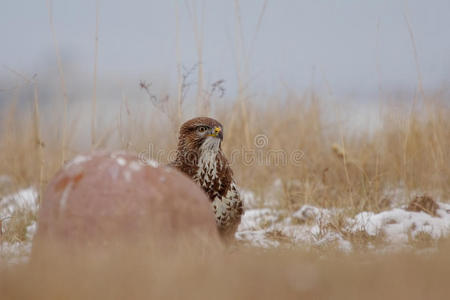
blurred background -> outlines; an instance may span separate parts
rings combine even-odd
[[[408,100],[417,93],[418,67],[422,78],[424,91],[444,89],[450,84],[450,2],[446,0],[421,1],[417,0],[386,0],[362,2],[357,0],[339,1],[326,0],[314,1],[137,1],[33,1],[3,1],[0,16],[0,34],[2,38],[0,53],[0,100],[2,105],[13,97],[25,100],[32,91],[22,88],[19,96],[16,87],[25,83],[13,70],[31,78],[35,73],[39,84],[42,106],[51,98],[62,96],[55,44],[58,48],[70,105],[91,100],[94,80],[94,65],[97,64],[97,97],[99,102],[113,103],[120,102],[124,94],[135,100],[149,101],[139,88],[139,80],[152,82],[152,91],[175,96],[177,85],[177,65],[188,69],[198,64],[202,65],[204,89],[217,80],[225,80],[226,99],[236,98],[239,89],[245,89],[250,98],[257,99],[291,91],[302,92],[310,88],[328,98],[340,101],[353,101],[366,105],[392,94],[402,94]],[[98,37],[97,60],[95,54],[95,44],[96,31]],[[196,97],[195,84],[188,96]],[[197,82],[196,71],[191,81]],[[415,50],[419,66],[415,61]]]
[[[44,181],[65,161],[80,151],[102,148],[119,148],[140,152],[147,151],[152,144],[156,150],[173,150],[176,145],[178,128],[182,122],[196,115],[208,115],[218,118],[225,126],[224,150],[228,153],[233,149],[242,147],[253,148],[253,137],[262,134],[268,137],[270,148],[305,152],[305,163],[300,167],[280,168],[277,175],[269,168],[261,165],[260,179],[250,176],[255,170],[236,162],[237,176],[249,181],[246,185],[256,185],[283,176],[306,180],[315,172],[315,180],[322,181],[322,171],[336,163],[335,177],[346,186],[349,180],[339,160],[352,152],[353,162],[359,161],[356,181],[372,176],[365,168],[373,169],[374,180],[378,180],[381,164],[387,168],[383,178],[391,174],[395,179],[415,186],[429,179],[441,188],[449,175],[442,165],[448,152],[443,142],[450,133],[446,124],[450,101],[450,1],[440,0],[318,1],[205,1],[197,0],[175,1],[54,1],[3,1],[0,13],[0,87],[2,167],[20,182]],[[30,172],[30,166],[37,163],[34,155],[45,158]]]

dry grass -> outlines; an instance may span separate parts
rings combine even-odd
[[[294,209],[306,203],[326,207],[337,207],[350,208],[357,212],[363,210],[380,211],[392,201],[384,191],[400,188],[421,193],[431,191],[433,196],[444,200],[450,197],[450,132],[450,109],[445,99],[424,103],[421,108],[406,114],[411,109],[406,104],[400,111],[388,106],[384,107],[382,126],[369,135],[365,130],[347,131],[338,120],[327,120],[330,110],[325,103],[315,98],[291,96],[277,101],[269,101],[263,105],[246,101],[247,117],[242,119],[239,105],[230,106],[220,102],[215,106],[216,116],[225,126],[224,150],[232,161],[233,168],[241,186],[251,189],[264,199],[267,188],[277,179],[282,179],[283,192],[279,199],[281,207]],[[14,101],[9,107],[1,112],[0,151],[0,173],[10,176],[17,187],[45,184],[60,166],[62,132],[53,119],[46,117],[42,118],[37,131],[32,112],[22,108],[18,112]],[[163,162],[169,160],[176,144],[176,130],[170,122],[180,122],[157,112],[145,114],[140,107],[127,103],[116,109],[121,119],[112,121],[106,128],[98,129],[99,148],[124,149],[137,152],[148,152],[150,143],[153,151],[149,155]],[[72,129],[67,132],[67,151],[69,158],[81,151],[88,151],[89,147],[74,146],[73,137],[79,133]],[[262,134],[266,140],[262,146],[254,143]],[[294,161],[294,154],[300,154],[301,160]],[[248,126],[248,132],[241,129]],[[406,204],[410,199],[402,199]],[[42,131],[42,137],[37,136]]]
[[[445,299],[450,291],[447,282],[450,275],[448,249],[449,245],[447,240],[447,244],[439,253],[428,255],[417,255],[409,253],[398,255],[372,256],[364,255],[345,256],[332,252],[325,256],[299,249],[294,251],[265,251],[253,250],[226,251],[214,249],[200,249],[187,245],[174,245],[170,252],[157,248],[117,248],[110,251],[94,252],[84,255],[68,257],[63,251],[48,252],[51,262],[44,265],[38,260],[31,264],[19,266],[9,269],[0,269],[0,293],[3,299],[209,299],[378,299]]]
[[[54,263],[45,265],[33,264],[0,269],[0,292],[2,299],[45,298],[71,299],[90,298],[212,298],[282,298],[353,299],[406,298],[411,299],[444,298],[448,291],[447,279],[450,274],[448,251],[450,247],[448,240],[434,240],[426,233],[411,237],[409,244],[418,250],[435,247],[437,252],[420,256],[406,252],[396,255],[373,255],[367,253],[369,245],[382,248],[386,243],[382,233],[371,237],[365,232],[345,232],[346,218],[364,210],[379,211],[387,209],[394,200],[385,192],[398,188],[421,194],[427,192],[445,202],[450,198],[450,111],[447,99],[428,101],[409,114],[397,113],[393,106],[383,106],[382,126],[369,134],[363,130],[350,131],[338,120],[327,119],[331,108],[315,97],[291,96],[260,104],[248,100],[243,107],[236,101],[214,103],[215,116],[225,125],[224,150],[231,159],[239,185],[254,191],[264,202],[274,181],[281,180],[282,188],[277,195],[278,207],[293,211],[305,204],[343,209],[330,223],[319,224],[324,233],[331,231],[339,233],[352,243],[354,253],[345,256],[333,244],[289,250],[264,251],[243,247],[217,252],[196,251],[161,253],[158,249],[150,251],[127,249],[125,253],[90,253],[85,257],[68,258],[60,252],[53,255]],[[75,143],[76,129],[67,130],[65,148],[61,147],[62,131],[51,117],[37,116],[32,107],[18,110],[13,100],[8,108],[1,112],[0,151],[0,174],[8,175],[13,183],[0,191],[5,194],[22,187],[45,185],[61,165],[62,150],[70,157],[90,149],[89,136],[84,148]],[[151,156],[165,162],[170,157],[156,153],[168,154],[176,145],[175,123],[179,122],[179,116],[167,116],[158,111],[146,113],[137,105],[125,98],[116,113],[121,116],[105,128],[96,127],[97,148],[124,149],[139,152],[148,151],[149,144],[153,145]],[[2,237],[6,241],[23,240],[33,215],[18,216]],[[282,232],[271,232],[271,238],[288,244]],[[302,152],[301,160],[294,163],[290,154]],[[255,143],[254,138],[264,134],[266,144]],[[242,151],[254,156],[249,164]],[[273,154],[280,150],[288,156],[283,158]],[[400,199],[405,205],[413,198]],[[410,107],[406,105],[400,111],[409,111]]]
[[[16,73],[34,88],[34,98],[29,100],[30,105],[17,106],[18,100],[15,96],[0,110],[0,175],[9,176],[7,184],[0,182],[0,197],[25,187],[35,186],[40,193],[49,180],[66,160],[81,152],[99,148],[120,149],[141,153],[165,163],[176,146],[176,130],[186,118],[185,106],[196,107],[199,114],[209,112],[223,123],[225,130],[224,150],[231,161],[238,183],[243,187],[254,191],[263,206],[266,200],[275,198],[277,207],[291,213],[305,204],[340,210],[328,221],[319,221],[318,239],[330,232],[338,233],[351,243],[353,250],[350,255],[338,250],[338,245],[293,245],[281,230],[267,231],[266,236],[281,243],[282,247],[268,251],[239,244],[227,249],[198,246],[183,242],[173,242],[169,248],[152,245],[125,245],[112,249],[93,250],[75,255],[68,254],[67,249],[47,244],[46,256],[32,262],[11,267],[0,262],[0,299],[125,299],[148,298],[220,299],[446,299],[450,293],[447,281],[450,276],[449,237],[436,240],[426,231],[409,238],[410,250],[405,249],[396,254],[376,254],[368,248],[384,249],[387,243],[384,233],[370,235],[364,230],[349,232],[346,219],[362,211],[379,211],[410,202],[409,210],[436,214],[436,199],[447,202],[450,198],[450,112],[448,94],[425,95],[412,28],[406,11],[405,18],[412,43],[418,76],[418,89],[422,101],[414,100],[412,105],[394,99],[379,106],[381,126],[370,133],[363,128],[349,129],[346,117],[352,117],[351,108],[343,104],[337,109],[313,93],[305,95],[274,96],[265,102],[249,97],[250,61],[267,3],[263,3],[253,39],[246,51],[239,2],[235,0],[235,51],[238,86],[237,98],[218,102],[213,88],[207,93],[202,62],[203,54],[203,7],[197,8],[195,0],[188,4],[196,41],[198,64],[183,71],[181,57],[179,8],[177,4],[177,89],[175,98],[158,97],[146,88],[150,100],[148,106],[132,101],[124,94],[120,105],[101,106],[97,94],[97,46],[99,7],[96,12],[95,53],[90,129],[86,127],[76,130],[79,120],[70,106],[65,77],[54,26],[51,6],[48,0],[49,19],[55,50],[62,96],[54,99],[50,113],[42,113],[37,82]],[[8,227],[0,231],[0,243],[26,240],[27,227],[37,217],[31,213],[19,210],[9,217]],[[197,72],[195,104],[186,100],[190,74]],[[116,118],[102,125],[98,117],[106,110],[113,111]],[[406,196],[399,198],[388,193],[397,189],[407,191]],[[271,187],[276,180],[282,186],[274,196]],[[286,218],[287,214],[280,211],[279,218]],[[259,224],[264,229],[272,224]],[[150,101],[156,109],[149,110]]]

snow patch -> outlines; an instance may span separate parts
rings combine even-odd
[[[240,191],[240,197],[243,203],[244,207],[244,209],[249,209],[258,207],[258,203],[259,205],[261,202],[260,198],[256,196],[254,192],[246,189],[241,188]]]
[[[119,156],[116,160],[117,163],[121,166],[125,166],[126,164],[126,160],[124,158],[120,157]]]
[[[333,224],[333,219],[337,217],[341,210],[320,208],[309,205],[305,205],[293,213],[283,210],[271,208],[253,209],[246,210],[236,234],[236,239],[256,247],[278,247],[283,245],[290,246],[322,247],[333,245],[344,252],[351,252],[353,248],[348,236],[362,232],[374,237],[381,233],[384,238],[386,245],[383,251],[388,251],[410,247],[410,242],[421,234],[427,234],[434,240],[450,235],[450,204],[438,202],[439,206],[436,217],[422,212],[412,212],[397,208],[379,213],[367,212],[361,212],[353,218],[347,218],[343,227],[338,229]]]
[[[298,222],[317,221],[322,220],[330,221],[331,216],[335,213],[331,210],[318,208],[310,205],[305,205],[292,214],[292,219]]]
[[[156,168],[160,165],[159,164],[157,161],[150,159],[146,159],[144,162],[145,164],[150,166]]]
[[[38,209],[38,194],[35,188],[31,187],[26,189],[23,189],[13,194],[8,195],[0,199],[0,218],[4,218],[10,216],[15,212],[22,209],[30,210],[34,213],[36,213]]]
[[[142,167],[141,166],[137,161],[132,161],[131,163],[130,161],[129,167],[132,171],[136,171],[136,172],[140,170],[141,170]]]
[[[71,160],[67,163],[65,164],[64,168],[67,169],[73,166],[77,165],[82,164],[92,159],[91,158],[90,156],[81,155],[77,155],[76,157]]]
[[[19,242],[4,242],[0,243],[0,263],[5,262],[10,265],[15,264],[27,263],[31,253],[32,244],[30,239],[29,241]]]
[[[17,212],[29,211],[35,214],[37,213],[39,205],[38,200],[38,192],[32,187],[18,191],[18,192],[8,195],[0,199],[0,218],[4,231],[9,226],[12,216]],[[25,240],[12,242],[4,241],[0,241],[0,262],[5,261],[10,264],[21,263],[28,261],[29,256],[31,252],[32,240],[37,229],[36,221],[33,221],[27,226],[26,231]]]
[[[249,230],[247,231],[243,231],[236,233],[236,237],[238,240],[247,241],[251,241],[252,246],[264,248],[274,248],[279,246],[281,244],[277,241],[266,238],[266,231],[262,230],[251,231]]]
[[[444,237],[450,233],[450,214],[445,208],[450,205],[443,203],[439,203],[438,217],[434,217],[424,212],[412,212],[403,210],[398,208],[376,214],[369,212],[363,212],[356,215],[354,219],[349,221],[353,223],[351,231],[364,231],[373,237],[379,233],[384,233],[387,239],[390,243],[397,244],[407,243],[410,238],[416,238],[418,234],[424,233],[428,234],[434,239]]]

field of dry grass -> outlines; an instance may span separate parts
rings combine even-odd
[[[194,249],[184,252],[171,251],[169,255],[160,249],[144,252],[140,249],[131,249],[118,253],[92,253],[75,261],[58,251],[50,265],[20,264],[12,267],[2,261],[0,293],[5,299],[30,298],[182,298],[206,299],[253,298],[295,298],[302,297],[322,299],[378,299],[382,297],[416,299],[444,299],[448,289],[450,245],[446,236],[436,238],[426,232],[408,236],[408,248],[390,253],[385,246],[389,243],[383,231],[371,235],[363,230],[349,230],[348,219],[362,212],[378,213],[407,205],[417,196],[429,195],[433,202],[449,203],[450,195],[450,110],[448,98],[431,99],[415,104],[380,104],[381,126],[370,132],[362,127],[354,131],[346,125],[348,113],[333,119],[326,117],[346,110],[346,106],[331,107],[316,96],[290,96],[283,99],[273,99],[262,104],[252,101],[240,100],[215,102],[211,113],[222,122],[225,128],[224,150],[231,159],[236,178],[243,190],[251,193],[252,204],[247,203],[248,208],[259,209],[267,207],[278,212],[276,221],[259,220],[259,228],[273,228],[263,234],[279,247],[263,249],[244,242],[225,250]],[[39,114],[37,101],[28,108],[20,109],[12,102],[1,112],[0,153],[0,172],[6,179],[1,185],[0,195],[4,196],[23,188],[34,186],[39,196],[50,178],[64,162],[77,154],[94,148],[123,149],[144,154],[163,163],[169,160],[176,143],[176,128],[181,121],[178,115],[159,111],[143,113],[139,105],[124,102],[117,109],[118,117],[105,127],[97,129],[97,143],[75,143],[76,126],[67,126],[66,143],[62,143],[61,119]],[[294,242],[272,224],[283,221],[289,217],[289,224],[318,226],[318,239],[330,233],[341,234],[354,251],[342,251],[337,243],[311,245]],[[2,244],[27,240],[27,226],[37,219],[34,212],[18,210],[11,215],[2,233]],[[306,205],[337,212],[324,222],[321,218],[294,219],[291,215]],[[431,209],[418,204],[423,213],[433,215]]]
[[[357,105],[338,101],[313,89],[299,93],[286,89],[270,96],[262,96],[250,88],[250,59],[254,45],[244,40],[239,2],[235,0],[236,30],[232,47],[236,58],[237,97],[225,96],[222,79],[207,86],[202,62],[186,69],[182,66],[179,31],[180,17],[177,10],[177,79],[175,91],[156,92],[145,82],[135,84],[148,99],[143,103],[123,93],[120,103],[101,102],[101,92],[97,88],[99,4],[96,13],[95,48],[92,100],[87,109],[77,110],[76,104],[82,101],[68,93],[58,41],[52,14],[51,1],[47,2],[59,78],[50,79],[59,84],[59,90],[41,93],[37,79],[7,68],[20,82],[0,106],[0,299],[302,299],[447,299],[450,292],[450,162],[450,96],[447,90],[424,92],[413,32],[406,11],[404,16],[411,39],[417,71],[417,89],[413,99],[379,94],[378,104],[360,101]],[[223,150],[229,159],[243,198],[246,210],[234,244],[224,247],[210,244],[194,245],[188,241],[173,241],[169,248],[154,241],[142,241],[136,244],[122,244],[73,255],[65,246],[47,244],[42,258],[29,260],[39,205],[47,183],[66,162],[81,153],[97,149],[124,150],[165,163],[173,159],[179,125],[194,115],[207,115],[217,118],[224,126]],[[199,63],[203,61],[203,22],[192,8],[193,27]],[[260,10],[253,38],[254,43],[260,30],[267,0]],[[369,128],[366,116],[374,117],[379,121],[375,127]],[[21,100],[20,88],[26,88],[31,96]],[[368,114],[361,116],[358,108],[367,107]]]
[[[44,264],[39,260],[30,265],[21,265],[8,269],[0,268],[0,292],[3,299],[189,299],[381,299],[446,299],[449,291],[448,278],[450,274],[448,252],[450,244],[445,245],[440,251],[429,255],[409,253],[404,253],[381,255],[346,255],[332,251],[320,254],[302,249],[262,251],[258,249],[238,249],[230,250],[203,248],[174,244],[170,251],[164,251],[159,248],[121,248],[99,253],[91,252],[85,256],[71,257],[67,259],[65,252],[53,250],[48,253],[51,263]]]
[[[335,207],[351,208],[356,212],[364,210],[379,211],[391,200],[386,198],[385,190],[400,188],[421,193],[429,193],[445,201],[450,195],[450,166],[447,162],[450,157],[450,109],[448,99],[431,99],[412,105],[393,102],[379,105],[381,126],[369,132],[364,128],[349,128],[348,124],[351,120],[350,106],[330,107],[327,102],[316,97],[290,96],[283,99],[271,99],[262,104],[255,101],[225,101],[221,98],[213,108],[212,114],[224,124],[225,130],[224,150],[230,159],[236,176],[241,186],[254,192],[263,199],[268,186],[278,179],[283,182],[283,192],[279,199],[279,206],[294,210],[304,204],[311,204],[326,208]],[[187,117],[178,118],[171,113],[147,112],[139,105],[127,104],[125,108],[121,105],[116,108],[116,117],[97,132],[98,140],[91,147],[86,127],[78,130],[76,116],[70,123],[65,134],[56,110],[53,115],[40,116],[33,105],[18,110],[14,101],[1,112],[0,153],[0,171],[12,179],[11,188],[34,186],[43,187],[62,164],[78,153],[100,148],[129,150],[164,163],[173,158],[176,142],[178,125]],[[83,136],[83,145],[74,141],[76,136]],[[63,147],[62,136],[68,136]]]

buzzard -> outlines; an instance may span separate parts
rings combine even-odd
[[[185,122],[180,128],[176,159],[170,165],[178,169],[187,175],[200,185],[209,197],[213,210],[218,228],[221,235],[228,238],[233,236],[240,222],[243,211],[242,203],[239,192],[233,177],[233,173],[221,148],[221,143],[223,139],[223,127],[217,120],[205,117],[198,117]]]

